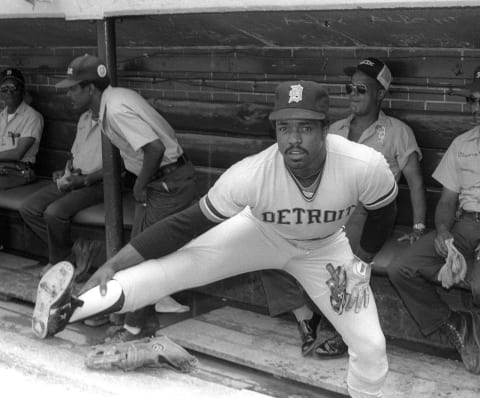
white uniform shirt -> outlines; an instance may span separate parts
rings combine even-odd
[[[378,120],[363,132],[358,142],[373,148],[382,153],[385,157],[397,181],[400,179],[401,172],[406,165],[409,157],[414,152],[418,153],[419,160],[421,160],[422,155],[417,143],[413,132],[411,128],[403,122],[398,119],[386,115],[380,110]],[[332,124],[329,129],[329,133],[340,135],[347,138],[350,130],[350,123],[354,116],[353,114],[348,117],[340,120]]]
[[[77,130],[74,142],[72,146],[71,151],[73,158],[72,164],[74,169],[80,169],[84,175],[92,173],[102,169],[102,155],[101,130],[98,121],[94,121],[92,118],[92,112],[89,110],[82,114],[77,125]]]
[[[270,226],[286,239],[304,240],[324,238],[338,231],[347,221],[359,200],[368,209],[376,209],[386,205],[396,199],[397,187],[394,177],[382,155],[369,147],[355,143],[336,135],[327,135],[326,142],[327,154],[322,177],[316,193],[310,200],[306,198],[286,167],[283,158],[275,144],[256,155],[245,158],[228,169],[201,200],[200,205],[207,217],[217,222],[233,216],[249,206],[253,215],[262,222]]]
[[[467,211],[471,211],[480,212],[480,125],[460,135],[453,140],[433,174],[432,176],[446,188],[459,194],[459,207]]]
[[[20,161],[35,163],[36,158],[39,148],[44,123],[42,115],[24,102],[22,102],[15,111],[12,118],[8,121],[8,112],[6,106],[0,114],[0,151],[15,149],[18,144],[19,138],[31,137],[35,140],[32,146],[26,152]]]
[[[166,149],[160,166],[174,163],[183,152],[177,140],[175,132],[169,124],[143,97],[133,90],[109,86],[102,94],[100,109],[100,118],[103,131],[119,150],[125,164],[126,169],[136,175],[140,173],[143,163],[143,152],[142,147],[160,138]]]

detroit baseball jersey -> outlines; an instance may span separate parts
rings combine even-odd
[[[333,234],[345,225],[359,200],[369,210],[380,208],[393,201],[397,193],[397,186],[385,160],[382,155],[368,147],[354,143],[338,135],[326,135],[327,155],[322,177],[316,193],[310,198],[304,193],[285,165],[276,143],[259,154],[244,159],[227,170],[201,200],[200,205],[205,214],[213,221],[221,221],[238,213],[248,205],[256,218],[273,229],[285,239],[302,240],[321,239]]]

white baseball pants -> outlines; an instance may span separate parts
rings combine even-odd
[[[381,391],[388,369],[385,341],[379,322],[377,310],[372,293],[368,307],[355,314],[352,310],[339,315],[334,312],[330,304],[330,291],[325,282],[331,277],[324,265],[330,262],[335,266],[348,263],[354,258],[343,229],[325,239],[296,244],[285,239],[257,220],[247,210],[230,219],[225,221],[194,240],[178,251],[160,259],[150,260],[116,274],[114,279],[118,281],[124,292],[126,302],[121,312],[129,312],[157,302],[161,298],[179,291],[200,286],[243,273],[264,269],[281,269],[288,272],[300,282],[305,290],[323,313],[331,322],[349,347],[349,363],[347,379],[348,388],[352,397],[359,398],[382,397]]]

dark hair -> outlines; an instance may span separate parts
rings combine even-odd
[[[92,84],[100,91],[104,91],[110,84],[110,80],[109,78],[105,78],[100,81],[100,80],[87,81],[83,81],[78,84],[83,88],[90,84]]]

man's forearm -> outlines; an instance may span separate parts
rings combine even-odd
[[[435,226],[437,231],[440,232],[450,231],[453,225],[455,220],[456,208],[456,204],[447,203],[443,202],[439,202],[436,209],[435,214]]]
[[[393,230],[396,214],[396,202],[394,201],[388,205],[376,210],[367,210],[367,216],[362,233],[360,244],[361,248],[366,252],[374,254],[378,252],[391,234]]]
[[[425,191],[422,183],[419,187],[410,187],[410,197],[412,205],[413,215],[413,224],[419,224],[417,223],[426,224],[426,202]]]
[[[149,144],[148,144],[142,148],[144,153],[142,168],[139,174],[138,173],[136,184],[139,188],[144,189],[152,179],[158,169],[163,157],[165,149],[161,142],[155,141]]]

